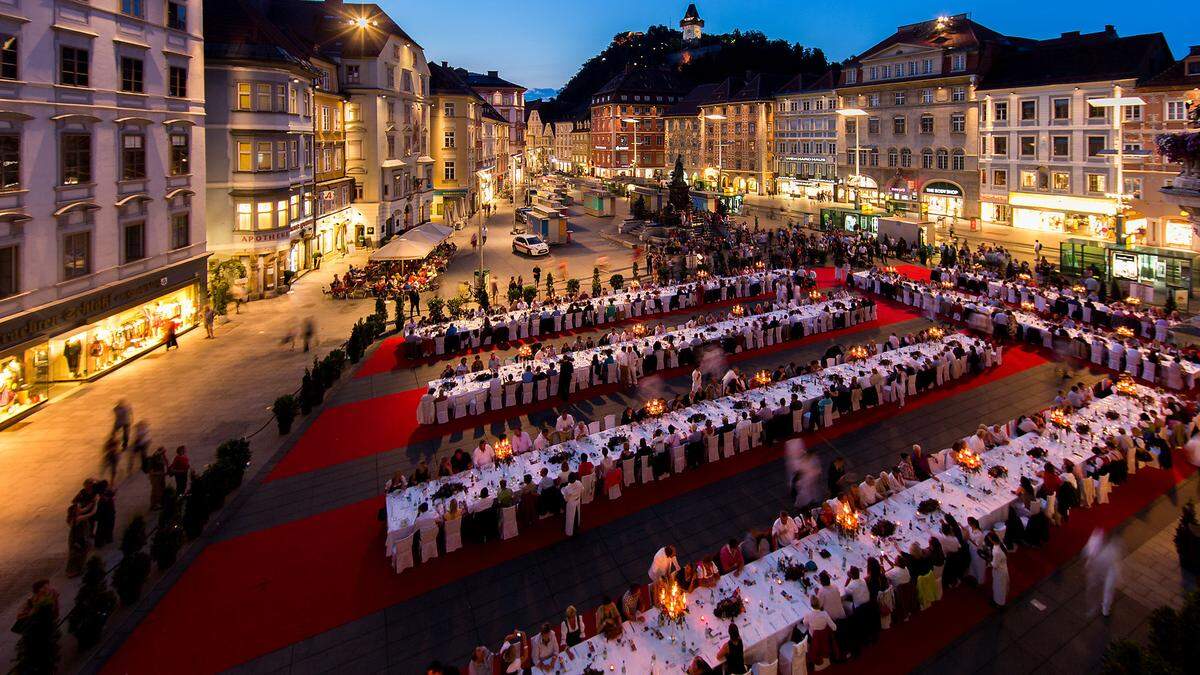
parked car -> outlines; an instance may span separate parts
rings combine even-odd
[[[549,246],[536,235],[528,234],[514,236],[512,247],[513,254],[523,253],[532,256],[541,256],[549,254]]]
[[[515,219],[520,223],[527,223],[527,215],[531,208],[529,207],[523,207],[515,210]]]

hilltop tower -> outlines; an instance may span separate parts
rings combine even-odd
[[[683,43],[685,47],[699,43],[705,23],[698,15],[698,11],[695,4],[691,3],[687,8],[684,16],[679,23],[683,36]]]

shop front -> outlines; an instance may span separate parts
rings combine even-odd
[[[1154,303],[1164,304],[1168,294],[1180,294],[1176,297],[1190,299],[1192,290],[1197,284],[1198,261],[1200,254],[1155,247],[1130,245],[1122,246],[1113,244],[1106,247],[1112,278],[1154,288]]]
[[[1009,195],[1013,227],[1035,231],[1065,234],[1111,242],[1115,242],[1115,225],[1117,205],[1114,200],[1063,195],[1047,195],[1031,193],[1014,192]]]
[[[848,209],[828,208],[822,208],[820,214],[820,230],[825,231],[845,230],[852,232],[862,232],[877,236],[879,229],[880,215],[873,210],[865,209],[858,211]]]
[[[177,335],[197,326],[206,272],[206,259],[202,257],[165,269],[159,270],[42,308],[23,313],[0,322],[0,427],[15,422],[48,401],[53,385],[94,380],[163,344],[169,328],[173,325]]]
[[[799,178],[783,176],[776,180],[778,192],[785,196],[828,201],[833,199],[835,182],[831,179],[813,178]]]
[[[949,181],[941,180],[934,180],[927,183],[921,188],[921,208],[924,215],[931,220],[936,220],[940,218],[962,218],[964,213],[964,192],[961,186]]]
[[[1003,225],[1012,226],[1012,213],[1007,194],[1001,195],[996,195],[984,193],[980,195],[980,202],[981,222],[985,224]]]
[[[280,228],[272,230],[252,231],[234,231],[235,252],[229,256],[240,261],[246,269],[247,275],[244,280],[235,284],[235,294],[242,293],[246,299],[261,299],[269,296],[277,291],[287,272],[294,274],[305,266],[305,261],[309,259],[301,228]]]

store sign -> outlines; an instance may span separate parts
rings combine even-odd
[[[261,243],[290,240],[292,236],[290,229],[277,229],[275,230],[260,232],[237,232],[235,235],[239,243],[249,244],[252,243]]]
[[[22,314],[0,324],[0,351],[39,337],[48,337],[112,314],[130,305],[151,300],[161,295],[165,286],[180,286],[190,283],[197,283],[205,279],[206,259],[199,259],[165,270],[157,270],[149,275],[133,279],[106,289],[87,294],[38,310]]]
[[[923,187],[923,192],[929,194],[951,196],[961,197],[963,193],[959,187],[951,183],[944,181],[934,181]]]
[[[797,157],[783,157],[782,160],[796,162],[819,163],[826,163],[830,160],[826,157],[820,156],[799,156]]]
[[[1164,236],[1165,245],[1178,247],[1191,248],[1193,236],[1193,229],[1191,223],[1175,220],[1169,220],[1165,221]]]

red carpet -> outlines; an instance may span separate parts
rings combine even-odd
[[[397,354],[396,350],[403,342],[403,337],[398,335],[384,339],[381,343],[360,367],[354,377],[358,378],[456,359],[478,353],[486,353],[498,349],[497,345],[468,349],[453,353],[419,359],[408,359]],[[737,304],[758,302],[775,297],[772,293],[734,299],[705,304],[698,307],[679,309],[668,312],[632,317],[623,321],[606,323],[599,327],[572,329],[555,333],[543,334],[533,339],[514,340],[508,344],[514,346],[532,344],[544,339],[586,334],[603,331],[615,326],[655,320],[672,315],[705,313],[723,307],[727,307]]]
[[[411,444],[514,419],[532,412],[554,408],[562,402],[555,396],[529,405],[503,409],[457,420],[441,425],[418,425],[414,412],[423,393],[422,388],[327,408],[320,412],[317,419],[266,478],[270,481],[405,447]],[[734,362],[797,348],[832,338],[845,337],[862,331],[920,318],[916,312],[898,303],[879,302],[876,320],[835,331],[818,334],[727,357]],[[589,388],[576,395],[576,400],[587,400],[622,391],[619,383]],[[660,377],[668,378],[690,373],[690,366],[657,372]]]
[[[175,672],[212,672],[228,668],[411,598],[563,539],[560,521],[552,518],[511,540],[463,549],[432,563],[395,575],[384,558],[380,526],[376,518],[383,497],[375,498],[208,546],[105,666],[105,673],[144,673],[162,670],[163,663],[171,663]],[[782,444],[754,450],[645,486],[631,487],[618,502],[598,501],[584,508],[584,527],[593,528],[781,457]],[[1008,350],[1002,367],[910,400],[906,412],[926,406],[1046,362],[1036,353],[1016,348]],[[894,406],[882,406],[851,417],[823,433],[826,439],[879,423],[896,414]]]

